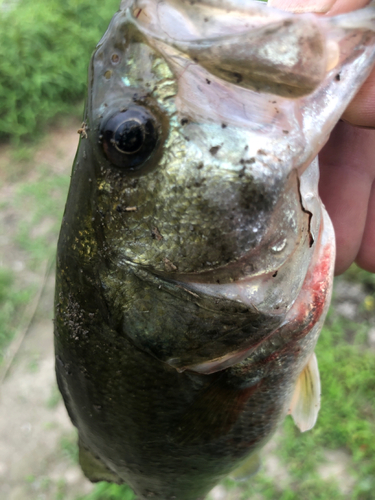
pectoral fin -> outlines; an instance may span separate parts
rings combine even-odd
[[[313,353],[299,377],[296,386],[291,403],[289,411],[293,418],[295,423],[302,433],[313,428],[316,422],[320,406],[320,395],[321,391],[319,371],[315,353]]]
[[[228,476],[232,479],[240,482],[245,481],[250,477],[258,472],[260,468],[261,463],[260,458],[258,453],[254,453],[244,461],[241,466],[236,469]]]
[[[118,476],[108,469],[104,463],[99,458],[94,456],[90,450],[86,447],[79,438],[79,462],[83,472],[88,479],[93,483],[101,481],[105,481],[114,483],[118,484],[122,484],[123,482]]]

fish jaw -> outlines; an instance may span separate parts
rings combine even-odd
[[[184,369],[206,374],[214,373],[234,365],[252,356],[257,356],[258,351],[272,351],[272,345],[276,338],[280,344],[282,338],[283,351],[288,351],[294,343],[309,335],[309,347],[306,351],[306,357],[312,352],[323,324],[330,302],[332,290],[335,253],[335,240],[333,226],[325,209],[323,207],[322,216],[322,222],[316,242],[315,250],[304,280],[298,295],[283,318],[281,325],[273,330],[261,340],[247,348],[233,352],[219,358],[210,360],[204,363],[184,367]],[[274,349],[270,357],[276,358],[282,352]],[[220,291],[210,291],[217,296],[220,292],[227,295],[227,290]],[[200,291],[200,287],[192,287],[196,292]],[[208,292],[209,287],[205,287],[205,292]],[[245,287],[249,284],[245,283],[241,286]],[[239,287],[235,283],[232,288]],[[244,293],[240,290],[239,296]]]

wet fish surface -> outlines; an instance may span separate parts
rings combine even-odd
[[[124,0],[96,49],[90,62],[88,98],[58,245],[55,306],[55,340],[57,381],[73,424],[78,428],[81,466],[90,480],[130,484],[140,499],[200,500],[223,478],[240,467],[250,473],[257,469],[257,454],[289,412],[302,432],[314,426],[320,405],[320,381],[314,349],[329,304],[335,255],[333,227],[317,193],[318,165],[316,157],[342,113],[372,69],[375,59],[375,3],[357,12],[329,18],[306,14],[296,15],[273,9],[259,2],[237,0]]]

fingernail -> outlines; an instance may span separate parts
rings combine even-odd
[[[298,13],[312,12],[317,13],[325,13],[329,11],[336,2],[336,0],[268,0],[268,5],[279,9],[293,12]]]

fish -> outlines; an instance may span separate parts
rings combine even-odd
[[[56,378],[70,417],[79,432],[79,463],[89,480],[128,484],[141,500],[202,500],[219,481],[230,474],[240,479],[257,471],[260,451],[289,413],[301,431],[311,430],[317,420],[321,389],[315,347],[330,302],[335,254],[335,239],[332,224],[318,194],[318,153],[345,109],[375,64],[375,2],[363,9],[331,18],[309,14],[290,14],[250,0],[123,0],[92,56],[89,67],[88,96],[57,249],[55,307]]]

